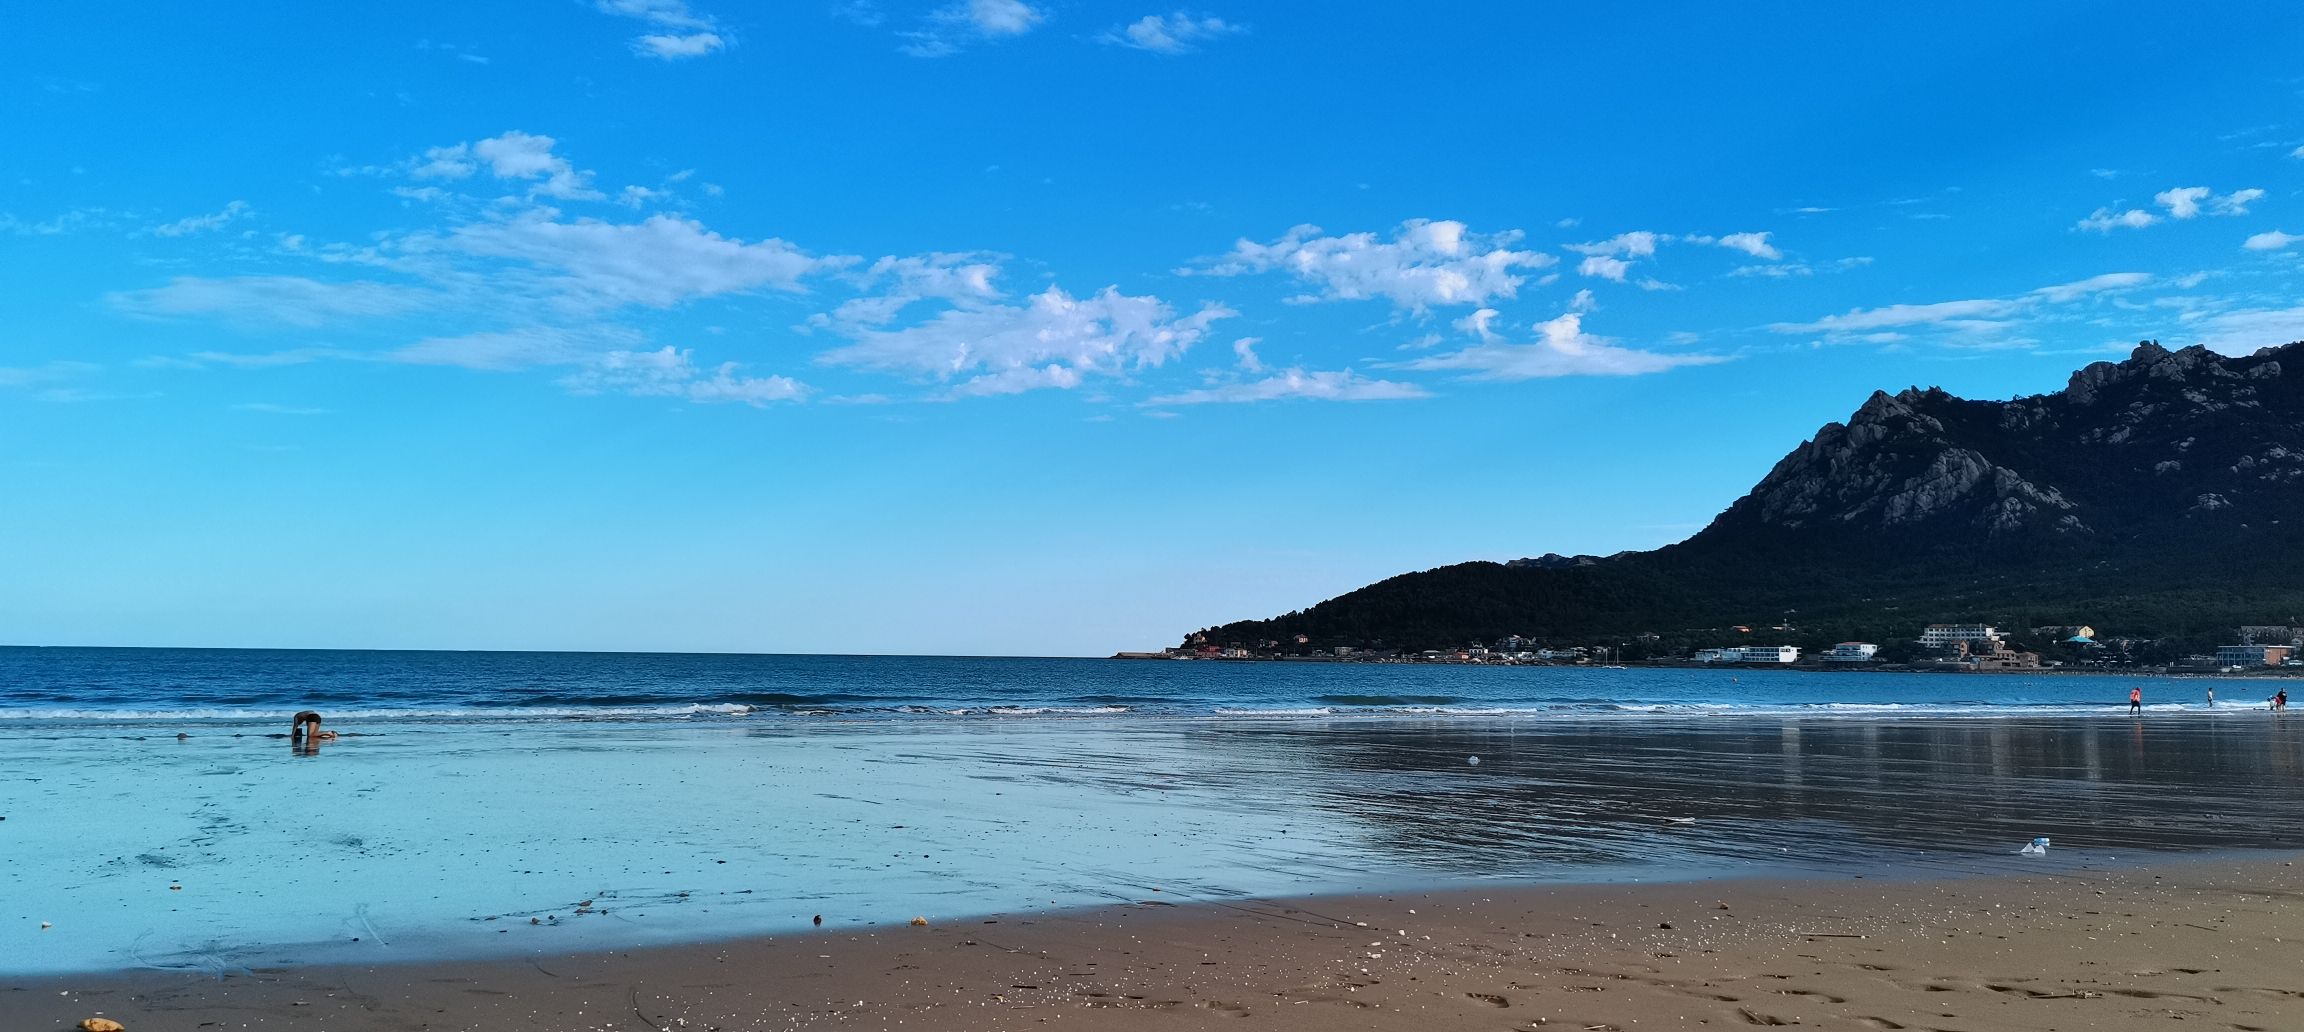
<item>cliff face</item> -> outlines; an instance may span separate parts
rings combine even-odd
[[[1930,615],[1954,618],[2041,616],[2039,621],[2197,625],[2236,617],[2273,622],[2304,609],[2304,576],[2287,572],[2304,548],[2304,341],[2232,358],[2194,347],[2172,352],[2146,341],[2122,362],[2097,362],[2074,373],[2063,391],[2003,401],[1969,401],[1934,388],[1875,393],[1844,423],[1828,424],[1782,459],[1752,490],[1691,539],[1653,552],[1473,563],[1395,577],[1284,617],[1210,628],[1209,640],[1250,642],[1306,635],[1319,644],[1445,645],[1518,634],[1598,636],[1836,614],[1847,626],[1869,614],[1898,625]]]
[[[2197,347],[2171,352],[2146,342],[2123,363],[2099,362],[2077,371],[2062,392],[2000,402],[1963,400],[1936,389],[1876,393],[1845,423],[1829,424],[1791,453],[1690,545],[1744,537],[1821,530],[1857,531],[1954,548],[2017,541],[2070,545],[2136,541],[2141,535],[2191,534],[2211,514],[2217,524],[2279,520],[2304,501],[2304,381],[2284,373],[2282,361],[2304,359],[2304,343],[2225,358]]]

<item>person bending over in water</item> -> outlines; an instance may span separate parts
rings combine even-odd
[[[337,732],[322,730],[322,716],[315,711],[303,711],[294,715],[291,736],[292,740],[303,740],[309,735],[311,741],[331,741],[337,738]]]

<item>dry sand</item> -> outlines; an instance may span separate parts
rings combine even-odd
[[[403,1030],[1107,1029],[1635,1030],[1799,1025],[1819,1029],[2304,1029],[2304,869],[2274,857],[1906,883],[1846,877],[1808,881],[1540,887],[1228,904],[1134,905],[908,926],[901,914],[875,930],[515,961],[261,970],[220,979],[165,973],[0,982],[0,1027],[15,1032],[59,1031],[100,1013],[136,1032],[210,1029]]]

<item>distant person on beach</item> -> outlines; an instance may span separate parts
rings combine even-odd
[[[2131,691],[2129,698],[2130,713],[2133,715],[2141,713],[2141,687],[2134,687]]]
[[[2284,710],[2287,700],[2287,695],[2284,686],[2276,691],[2276,694],[2269,700],[2272,704],[2271,708],[2276,711]]]
[[[2206,690],[2206,703],[2209,708],[2215,708],[2215,692],[2213,686],[2209,686]]]

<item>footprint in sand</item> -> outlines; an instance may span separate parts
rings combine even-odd
[[[1467,992],[1466,997],[1476,1002],[1491,1007],[1500,1009],[1510,1007],[1510,1001],[1504,996],[1493,994]]]
[[[1793,1024],[1791,1021],[1747,1008],[1738,1008],[1737,1013],[1747,1024],[1758,1026],[1785,1026]]]
[[[1245,1018],[1251,1016],[1251,1011],[1244,1007],[1236,1004],[1210,1001],[1204,1001],[1201,1006],[1223,1017],[1234,1018]]]
[[[1889,1019],[1877,1017],[1860,1017],[1854,1020],[1865,1027],[1887,1030],[1899,1030],[1907,1028],[1907,1026]]]
[[[1818,998],[1830,1003],[1837,1004],[1846,1003],[1847,999],[1823,992],[1794,988],[1775,989],[1777,994],[1784,995],[1801,996]]]

